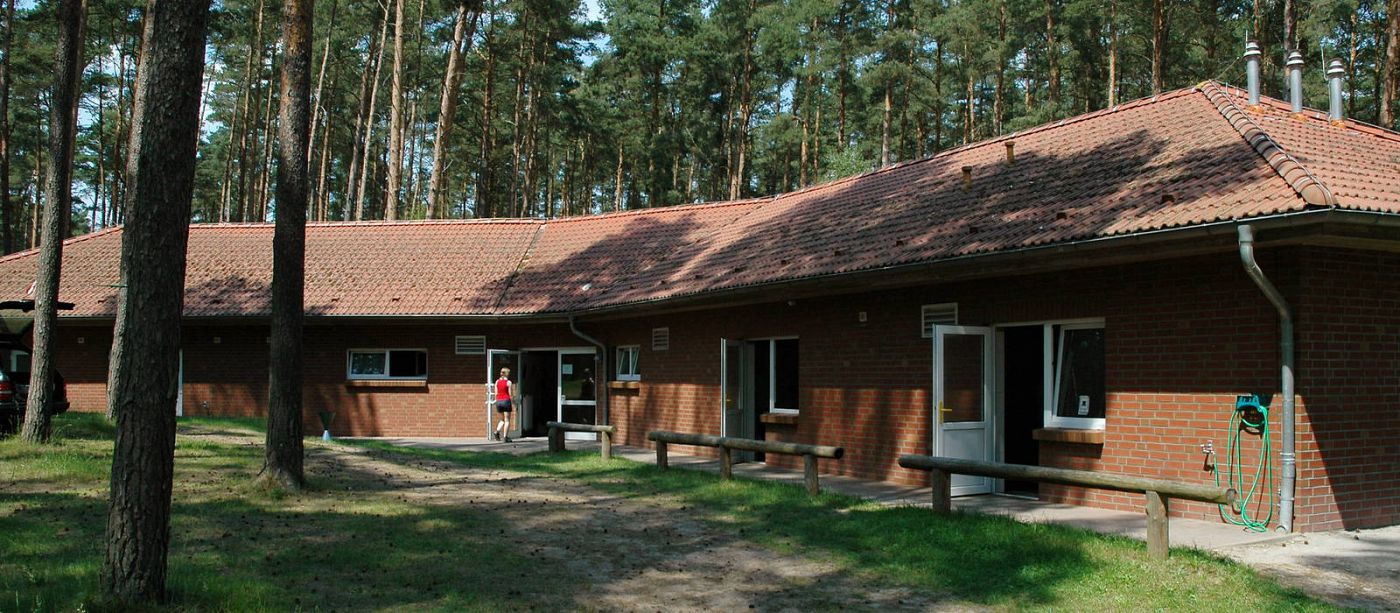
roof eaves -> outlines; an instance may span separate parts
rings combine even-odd
[[[1329,188],[1295,158],[1288,153],[1238,106],[1227,92],[1212,82],[1206,82],[1197,87],[1212,103],[1225,119],[1292,189],[1309,205],[1334,207],[1338,206],[1338,201]]]

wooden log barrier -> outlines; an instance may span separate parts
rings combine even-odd
[[[668,466],[668,443],[717,448],[719,453],[720,475],[725,480],[732,479],[733,450],[751,451],[784,455],[798,455],[803,456],[805,486],[809,494],[816,495],[820,492],[816,458],[839,459],[845,454],[842,447],[803,444],[698,434],[663,431],[648,432],[648,439],[657,444],[657,466],[665,470]]]
[[[564,435],[565,431],[584,432],[590,432],[600,434],[600,447],[601,457],[606,460],[610,460],[612,456],[611,444],[613,435],[616,431],[616,426],[610,425],[576,424],[572,423],[551,421],[546,423],[548,429],[549,451],[554,452],[561,452],[565,450],[565,439]]]
[[[1100,472],[919,455],[904,455],[899,458],[899,464],[906,468],[929,471],[931,476],[933,511],[941,513],[951,512],[951,474],[963,474],[1141,493],[1146,494],[1147,546],[1149,556],[1157,558],[1167,558],[1169,545],[1169,499],[1174,498],[1237,506],[1238,491],[1214,486]]]

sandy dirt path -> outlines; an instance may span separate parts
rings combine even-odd
[[[804,611],[817,610],[973,610],[981,607],[907,589],[875,586],[828,561],[807,556],[781,554],[752,543],[725,526],[688,518],[684,504],[668,497],[624,498],[566,480],[387,455],[354,446],[308,444],[306,470],[309,478],[338,489],[363,490],[420,505],[475,508],[499,515],[509,527],[500,537],[516,550],[540,561],[541,570],[557,574],[567,596],[521,595],[521,608],[565,608],[622,611],[728,610]],[[192,431],[181,435],[227,444],[260,445],[262,440],[233,434]]]

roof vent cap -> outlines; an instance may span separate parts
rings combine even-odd
[[[1262,54],[1257,41],[1248,41],[1244,55],[1246,62],[1246,73],[1248,96],[1248,105],[1253,106],[1258,106],[1260,101],[1260,58]]]
[[[1294,50],[1289,52],[1286,64],[1290,100],[1292,113],[1301,113],[1303,109],[1302,75],[1304,64],[1304,60],[1300,51]]]
[[[1326,74],[1329,86],[1329,120],[1334,121],[1341,121],[1344,117],[1342,106],[1342,97],[1343,81],[1346,71],[1341,59],[1332,59]]]

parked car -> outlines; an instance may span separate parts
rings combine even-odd
[[[29,391],[31,358],[31,348],[22,341],[32,322],[7,319],[0,328],[0,436],[16,433],[23,420]],[[53,380],[55,388],[54,401],[50,409],[51,414],[59,414],[67,411],[71,405],[67,397],[66,382],[55,369]],[[32,301],[0,301],[0,311],[15,309],[26,313],[32,310]],[[60,303],[59,308],[72,308],[72,304]]]

